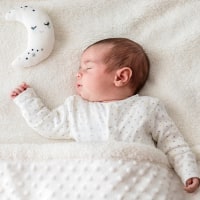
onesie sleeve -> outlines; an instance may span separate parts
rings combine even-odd
[[[67,105],[66,103],[62,105],[55,109],[51,110],[46,107],[41,100],[36,94],[32,88],[28,88],[27,90],[15,97],[14,101],[21,111],[23,116],[30,127],[32,128],[41,135],[48,138],[57,139],[70,139],[69,131],[68,112]]]
[[[186,142],[185,142],[183,137],[179,131],[175,124],[172,120],[168,115],[163,105],[159,102],[158,102],[155,108],[154,113],[154,129],[152,133],[153,138],[157,143],[157,147],[163,151],[167,156],[170,163],[173,167],[176,172],[180,177],[183,183],[185,184],[186,180],[193,177],[199,177],[199,173],[197,163],[195,157],[193,153]]]

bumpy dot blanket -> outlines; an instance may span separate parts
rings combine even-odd
[[[87,200],[91,199],[100,200],[132,200],[137,199],[149,200],[196,200],[200,198],[200,190],[192,194],[188,194],[183,190],[183,186],[179,178],[169,164],[167,158],[160,150],[139,144],[128,144],[120,142],[108,143],[78,143],[66,140],[52,140],[41,137],[26,124],[18,109],[9,97],[10,91],[23,81],[31,85],[50,109],[56,107],[64,102],[65,98],[75,93],[74,85],[76,72],[79,67],[79,59],[82,51],[90,44],[98,40],[110,37],[124,37],[129,38],[141,44],[148,54],[151,65],[150,76],[145,86],[139,94],[148,95],[159,98],[164,103],[169,114],[174,121],[195,154],[198,162],[200,161],[200,134],[199,130],[200,112],[200,81],[199,76],[200,70],[199,66],[200,60],[199,54],[200,50],[200,0],[149,0],[108,0],[86,0],[82,1],[76,0],[51,0],[47,1],[43,0],[34,1],[30,0],[0,0],[0,125],[0,200],[33,200],[38,199],[45,200],[49,199],[56,200]],[[35,12],[38,11],[38,16],[32,17]]]

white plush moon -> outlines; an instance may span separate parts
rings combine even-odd
[[[12,62],[12,65],[16,67],[29,67],[35,65],[39,63],[48,57],[52,51],[54,44],[55,39],[53,25],[49,17],[46,13],[41,10],[37,8],[38,9],[28,6],[21,6],[21,7],[14,9],[10,11],[6,14],[6,18],[7,20],[11,20],[18,21],[25,25],[28,35],[28,40],[27,49]]]

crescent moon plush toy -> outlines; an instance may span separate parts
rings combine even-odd
[[[12,62],[13,67],[29,67],[35,65],[39,63],[48,57],[52,51],[54,44],[55,39],[54,36],[54,32],[53,25],[49,17],[46,13],[39,9],[36,9],[32,7],[28,6],[22,6],[8,12],[6,15],[6,20],[9,20],[18,21],[25,25],[28,35],[28,40],[27,49]]]

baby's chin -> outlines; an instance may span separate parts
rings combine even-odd
[[[97,102],[99,101],[91,98],[90,98],[80,95],[78,96],[82,96],[80,97],[86,101],[93,102]]]
[[[80,94],[77,94],[84,100],[90,102],[108,102],[115,101],[111,99],[111,100],[104,98],[98,98],[92,97],[94,98],[84,96]]]
[[[110,99],[103,96],[101,97],[97,95],[95,96],[96,95],[91,95],[84,93],[79,90],[76,91],[76,92],[78,96],[79,96],[86,101],[93,102],[106,102],[113,101],[113,99]]]
[[[77,95],[78,95],[83,99],[86,101],[93,102],[101,102],[101,100],[97,98],[89,96],[87,96],[78,92],[77,91]]]
[[[90,99],[86,96],[82,94],[78,91],[77,90],[77,95],[81,97],[83,99],[87,101],[90,101]]]

